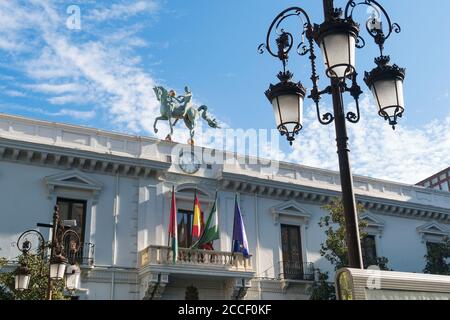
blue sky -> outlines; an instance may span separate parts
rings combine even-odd
[[[256,49],[265,38],[268,26],[277,13],[290,6],[301,6],[309,12],[313,21],[319,23],[323,21],[321,0],[290,1],[248,0],[243,1],[193,0],[59,1],[32,0],[28,1],[1,1],[0,6],[0,112],[143,135],[154,135],[151,125],[160,108],[150,88],[157,83],[181,91],[189,84],[196,102],[208,105],[217,119],[230,128],[274,129],[273,114],[264,94],[270,82],[274,83],[281,64],[268,55],[259,55]],[[406,112],[396,133],[378,116],[370,96],[362,97],[362,122],[357,125],[349,125],[354,173],[413,184],[450,165],[450,84],[448,80],[450,69],[450,21],[448,17],[450,2],[446,0],[420,1],[381,1],[403,31],[393,35],[385,47],[395,63],[408,69],[405,84]],[[305,103],[306,120],[304,130],[292,149],[283,139],[279,147],[263,155],[323,168],[337,169],[333,127],[321,127],[311,113],[312,107],[309,101]],[[377,53],[376,47],[364,33],[367,43],[365,48],[357,52],[357,64],[360,75],[374,67],[373,59]],[[306,58],[293,56],[289,69],[309,88],[310,67]],[[71,30],[66,27],[68,5],[78,5],[81,10],[81,30]],[[363,7],[357,16],[360,23],[367,15]],[[324,99],[324,107],[330,107],[330,99]],[[328,85],[323,75],[320,86]],[[343,5],[346,1],[335,0],[336,4]],[[160,138],[168,133],[161,129]],[[366,89],[360,76],[360,85]]]

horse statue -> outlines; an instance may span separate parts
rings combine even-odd
[[[196,123],[197,119],[201,116],[208,124],[212,128],[220,128],[218,123],[215,119],[210,117],[207,111],[208,110],[207,106],[203,105],[196,109],[192,104],[192,93],[186,85],[185,90],[185,94],[177,96],[175,90],[167,91],[163,86],[157,86],[153,88],[157,99],[161,103],[160,110],[160,116],[155,119],[154,126],[154,133],[158,132],[157,126],[158,121],[163,120],[168,121],[170,129],[170,132],[166,139],[170,141],[173,134],[173,128],[180,119],[183,119],[186,126],[190,132],[190,144],[194,144],[194,138]],[[176,119],[173,123],[171,119]]]

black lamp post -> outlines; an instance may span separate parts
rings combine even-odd
[[[392,23],[385,9],[375,0],[356,1],[348,0],[344,10],[335,8],[332,0],[323,0],[325,20],[321,25],[313,24],[304,9],[297,7],[291,7],[281,12],[273,21],[268,31],[266,41],[258,47],[259,53],[267,52],[282,61],[283,69],[278,76],[280,83],[271,85],[266,95],[273,107],[278,130],[286,136],[291,145],[303,127],[303,104],[306,91],[301,83],[292,83],[293,74],[286,69],[290,52],[294,48],[295,36],[280,26],[288,17],[299,17],[302,22],[296,52],[302,56],[309,54],[312,69],[311,78],[313,84],[308,97],[315,102],[318,119],[321,124],[328,125],[334,122],[335,126],[345,220],[347,233],[346,238],[348,248],[349,266],[353,268],[363,268],[358,222],[349,155],[348,137],[345,120],[356,124],[360,119],[359,98],[362,92],[357,82],[356,59],[355,49],[364,47],[366,41],[359,35],[360,27],[353,19],[353,13],[356,7],[363,5],[371,7],[378,13],[366,21],[366,29],[380,49],[380,56],[374,60],[378,66],[370,72],[366,72],[364,81],[373,93],[378,107],[378,113],[394,128],[404,111],[403,82],[406,70],[394,65],[389,65],[390,58],[383,54],[384,44],[393,32],[400,33],[399,24]],[[326,76],[330,79],[331,84],[323,90],[319,90],[319,77],[317,73],[314,41],[319,46],[323,56]],[[323,94],[332,94],[333,113],[321,114],[319,103]],[[347,91],[356,101],[356,112],[344,110],[343,95]],[[386,18],[388,32],[384,33],[381,19],[382,15]],[[277,35],[275,42],[277,50],[272,50],[271,43],[274,31]]]
[[[49,267],[47,291],[47,299],[52,300],[52,293],[53,281],[65,279],[67,289],[72,291],[77,289],[80,281],[80,270],[76,263],[76,254],[80,248],[80,238],[76,232],[65,227],[63,222],[60,217],[58,205],[54,207],[53,221],[53,225],[45,224],[37,224],[40,226],[52,228],[52,237],[51,242],[47,246],[42,234],[36,230],[27,230],[20,235],[17,242],[17,248],[22,252],[23,256],[21,266],[16,269],[15,274],[15,289],[19,291],[27,290],[29,286],[31,275],[27,263],[27,257],[32,249],[32,242],[28,239],[32,237],[37,237],[39,245],[38,251],[44,258],[44,253],[46,248],[50,247]],[[68,258],[63,255],[68,255]]]

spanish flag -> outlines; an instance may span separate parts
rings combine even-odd
[[[197,193],[195,192],[194,202],[193,217],[192,239],[193,244],[194,243],[200,239],[202,233],[203,221],[202,213],[199,201],[197,197]]]
[[[217,206],[217,191],[216,193],[216,197],[209,216],[206,223],[204,227],[202,227],[203,230],[201,238],[191,247],[195,249],[198,248],[209,250],[214,250],[213,245],[213,241],[220,238],[219,233],[218,213]]]

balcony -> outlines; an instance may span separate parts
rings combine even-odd
[[[74,258],[75,262],[79,264],[79,265],[86,266],[90,267],[94,265],[94,252],[95,244],[91,243],[85,243],[81,245],[79,249],[75,254]],[[65,251],[70,262],[72,257],[70,251],[70,245],[68,242],[65,246]]]
[[[240,253],[236,253],[194,249],[183,248],[179,248],[177,261],[173,264],[173,254],[170,247],[162,246],[150,246],[139,253],[139,265],[141,270],[147,268],[161,272],[185,274],[209,275],[220,276],[248,276],[253,274],[251,258],[246,258]]]
[[[284,280],[305,281],[314,281],[315,274],[314,271],[314,267],[313,263],[302,263],[287,261],[280,261],[280,273],[279,278]]]

